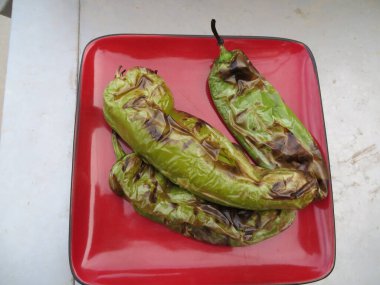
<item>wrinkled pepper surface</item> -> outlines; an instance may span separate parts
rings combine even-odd
[[[314,198],[318,189],[316,180],[300,171],[279,168],[271,170],[265,169],[252,165],[241,149],[232,143],[218,131],[203,121],[187,113],[176,111],[173,106],[173,98],[171,92],[162,79],[153,71],[145,68],[137,67],[124,73],[117,72],[114,80],[110,82],[104,93],[104,115],[107,122],[132,149],[146,162],[153,166],[175,184],[206,200],[225,206],[254,210],[281,209],[300,209],[309,204]]]
[[[215,21],[212,20],[212,29],[220,47],[220,55],[214,62],[208,80],[211,96],[215,106],[230,131],[257,164],[268,169],[274,169],[278,167],[303,170],[318,180],[319,188],[316,198],[323,198],[327,196],[328,190],[328,173],[326,164],[319,149],[310,133],[296,116],[284,102],[274,87],[265,79],[241,50],[228,51],[224,46],[222,41],[215,28]]]
[[[175,231],[192,238],[213,244],[235,246],[242,246],[254,244],[277,234],[284,230],[291,225],[296,214],[295,210],[279,210],[257,211],[244,210],[217,205],[204,200],[196,196],[172,183],[159,172],[150,165],[145,163],[135,153],[125,154],[114,134],[112,140],[117,160],[110,173],[109,180],[111,188],[115,193],[129,201],[138,213],[152,220],[165,225]]]

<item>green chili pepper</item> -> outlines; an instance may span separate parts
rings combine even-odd
[[[172,183],[153,167],[145,163],[134,153],[126,155],[114,134],[112,140],[117,160],[111,170],[109,178],[111,189],[117,194],[123,197],[130,202],[138,213],[152,220],[165,225],[175,231],[192,238],[214,244],[222,245],[239,246],[251,245],[280,233],[291,225],[297,212],[293,210],[278,210],[258,211],[244,210],[217,205],[203,200]]]
[[[243,52],[239,50],[228,51],[224,46],[222,41],[215,28],[215,20],[212,20],[212,29],[220,47],[220,54],[213,64],[208,81],[212,98],[218,112],[233,135],[257,164],[264,168],[273,169],[279,167],[302,170],[307,172],[318,180],[319,188],[316,198],[323,198],[327,196],[328,190],[328,173],[326,164],[312,136],[292,111],[285,104],[276,90],[258,71]]]
[[[170,91],[162,79],[154,72],[145,68],[137,67],[130,70],[125,74],[117,72],[116,77],[108,86],[104,93],[104,113],[106,121],[135,152],[175,184],[206,200],[226,206],[255,210],[280,209],[296,209],[305,207],[312,201],[318,188],[316,180],[300,171],[283,169],[268,170],[253,166],[243,152],[219,132],[203,121],[186,113],[176,111],[173,107],[173,99]]]

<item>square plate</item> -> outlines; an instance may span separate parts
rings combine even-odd
[[[216,113],[211,102],[207,82],[207,77],[214,59],[218,56],[219,50],[214,38],[197,36],[135,35],[113,35],[96,39],[89,43],[83,53],[79,86],[73,164],[70,229],[70,261],[73,274],[80,283],[87,284],[246,284],[300,283],[313,281],[326,277],[333,269],[335,258],[335,236],[332,191],[330,186],[328,198],[313,204],[300,211],[293,225],[281,234],[252,246],[237,248],[211,245],[190,239],[138,215],[128,203],[111,192],[108,182],[108,174],[115,160],[111,140],[111,131],[103,117],[103,91],[121,64],[125,67],[143,66],[158,71],[174,94],[176,108],[190,113],[208,122],[234,141]],[[239,48],[245,52],[257,68],[277,89],[285,101],[305,125],[317,141],[326,160],[328,156],[326,138],[320,92],[315,62],[309,49],[302,43],[286,39],[255,37],[225,37],[225,46],[229,49]]]

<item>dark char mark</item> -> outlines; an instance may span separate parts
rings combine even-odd
[[[136,172],[132,180],[133,182],[134,183],[139,180],[146,170],[148,166],[144,163],[142,161],[139,168]]]
[[[134,90],[139,89],[144,89],[153,84],[153,82],[150,78],[145,75],[141,75],[140,78],[137,79],[137,83],[133,86],[124,90],[123,87],[115,96],[115,100],[117,100],[119,99],[128,93]],[[124,108],[126,108],[125,105]]]
[[[111,188],[115,194],[117,194],[119,196],[124,196],[123,188],[122,187],[120,183],[115,174],[112,174],[111,178],[112,180]]]
[[[239,94],[241,94],[245,88],[254,85],[261,89],[264,85],[263,78],[257,70],[248,59],[247,57],[240,52],[238,52],[234,57],[231,62],[228,68],[219,70],[219,75],[221,79],[225,81],[239,86]]]
[[[157,194],[158,184],[157,180],[153,182],[153,187],[150,193],[149,197],[149,201],[154,204],[155,203],[157,202]]]
[[[228,226],[232,226],[239,230],[243,230],[247,236],[251,237],[254,232],[261,226],[260,216],[254,211],[249,210],[245,210],[223,206],[212,203],[208,204],[201,204],[198,208],[208,214],[214,217],[218,221]],[[249,219],[253,217],[255,215],[255,226],[248,226],[246,225]],[[196,206],[194,209],[194,213],[198,214],[198,210]]]
[[[294,168],[304,171],[308,169],[310,164],[313,160],[313,155],[306,150],[298,141],[296,137],[289,130],[285,129],[285,133],[278,136],[272,141],[267,144],[272,148],[273,156],[277,162],[279,162],[284,166],[291,166]]]
[[[317,181],[315,179],[311,179],[308,183],[304,184],[301,188],[296,191],[293,191],[296,189],[286,189],[286,181],[280,181],[275,183],[272,188],[270,193],[271,197],[272,197],[276,199],[297,199],[303,195],[305,193],[309,191],[316,186]]]
[[[125,159],[125,160],[122,166],[122,171],[125,172],[128,166],[130,161],[130,157],[127,156]]]

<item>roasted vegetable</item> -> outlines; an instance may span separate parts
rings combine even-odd
[[[109,178],[111,189],[117,194],[127,199],[138,213],[152,220],[165,225],[175,231],[192,238],[214,244],[236,246],[250,245],[271,237],[279,233],[289,227],[294,219],[296,210],[279,210],[257,211],[244,210],[216,205],[201,199],[172,183],[151,166],[145,163],[134,153],[126,155],[114,134],[112,139],[117,161],[112,168]]]
[[[174,110],[172,94],[162,79],[154,72],[148,69],[136,67],[130,70],[125,74],[117,72],[116,77],[108,86],[104,93],[104,114],[107,122],[133,150],[147,162],[157,169],[172,182],[204,199],[221,205],[254,210],[279,209],[296,209],[305,207],[312,201],[318,188],[316,180],[306,175],[301,171],[282,169],[268,170],[253,166],[243,152],[220,133],[203,121],[188,114]]]
[[[224,46],[222,41],[215,28],[215,20],[212,20],[212,29],[220,48],[220,54],[213,64],[208,81],[212,98],[216,108],[230,131],[257,164],[265,168],[272,169],[280,167],[305,171],[318,180],[319,188],[317,198],[323,198],[327,196],[328,190],[328,173],[326,164],[312,136],[298,118],[286,105],[276,90],[259,72],[241,50],[228,51]]]

